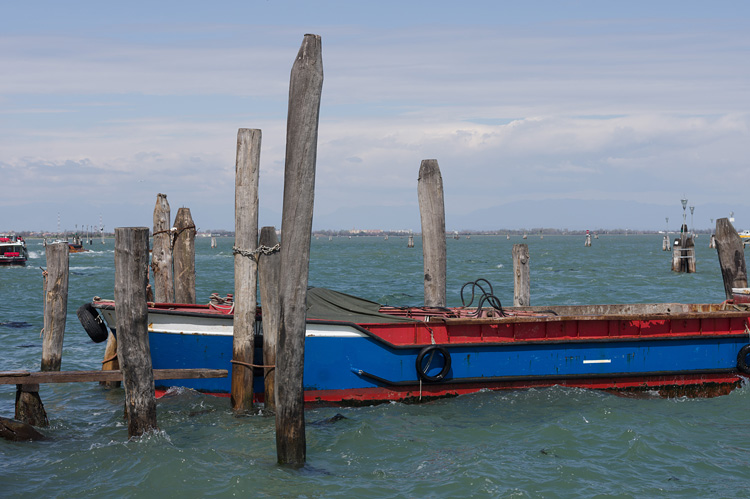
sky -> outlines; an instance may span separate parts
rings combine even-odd
[[[234,174],[238,128],[262,129],[259,224],[280,227],[289,78],[294,59],[306,33],[321,35],[324,72],[318,143],[313,228],[318,229],[420,229],[416,179],[422,159],[437,159],[443,177],[447,228],[485,230],[541,227],[578,228],[679,229],[683,214],[680,198],[688,198],[697,228],[734,213],[737,228],[750,228],[750,2],[740,1],[441,1],[297,1],[19,2],[0,0],[0,182],[0,232],[73,230],[102,223],[107,231],[124,226],[150,226],[157,193],[167,193],[173,218],[179,207],[188,207],[199,230],[234,230]]]

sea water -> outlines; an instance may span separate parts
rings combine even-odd
[[[307,465],[300,470],[276,465],[274,418],[262,410],[252,416],[234,417],[227,400],[180,389],[157,402],[159,431],[129,442],[123,415],[123,390],[105,390],[96,383],[44,384],[39,390],[50,421],[46,440],[35,442],[0,441],[0,497],[500,497],[747,497],[750,486],[750,388],[743,386],[728,395],[706,399],[642,397],[631,398],[590,390],[556,387],[541,389],[480,393],[414,405],[394,403],[358,408],[323,407],[306,410]],[[696,239],[697,274],[671,273],[671,252],[661,252],[662,235],[602,235],[587,249],[582,236],[513,237],[476,235],[448,241],[448,305],[460,305],[463,284],[485,278],[503,305],[512,305],[512,244],[529,244],[532,305],[667,302],[722,302],[724,293],[716,252],[708,248],[708,236]],[[309,283],[392,305],[418,305],[423,299],[422,255],[419,237],[414,248],[407,248],[407,237],[321,237],[312,239]],[[42,241],[29,240],[30,259],[26,267],[0,268],[0,370],[40,368],[43,316],[41,267],[46,266]],[[70,255],[68,316],[62,362],[63,370],[98,369],[104,356],[104,344],[92,344],[75,316],[76,308],[94,296],[113,297],[114,277],[113,239],[90,244],[90,252]],[[196,282],[198,302],[207,302],[212,291],[222,294],[233,291],[233,239],[218,238],[218,248],[211,248],[208,237],[196,240]],[[0,385],[0,416],[13,417],[15,386]]]

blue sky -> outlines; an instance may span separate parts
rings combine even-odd
[[[750,2],[602,2],[598,1],[460,2],[290,2],[245,0],[240,2],[1,2],[0,12],[0,177],[6,194],[0,198],[0,230],[56,230],[59,216],[62,230],[103,222],[108,231],[117,226],[150,226],[157,193],[166,193],[173,212],[186,205],[201,229],[233,229],[235,143],[238,128],[259,128],[264,132],[261,155],[260,225],[280,225],[288,83],[292,64],[305,32],[322,36],[325,77],[320,120],[314,227],[419,229],[416,183],[421,159],[437,158],[443,175],[449,229],[542,227],[664,229],[666,216],[677,229],[682,214],[679,199],[685,195],[696,208],[696,226],[703,227],[734,210],[738,227],[750,227]]]

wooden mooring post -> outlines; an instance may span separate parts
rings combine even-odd
[[[195,290],[195,245],[196,229],[189,208],[180,207],[174,221],[175,237],[173,252],[175,303],[183,303],[192,304],[196,303]]]
[[[151,262],[151,266],[154,278],[153,294],[155,302],[174,303],[173,262],[172,232],[170,227],[171,213],[166,194],[158,193],[153,215],[153,244]]]
[[[231,405],[234,412],[247,412],[252,410],[253,402],[254,331],[256,311],[257,266],[256,258],[258,242],[258,191],[261,141],[261,129],[239,129],[237,136],[235,185],[235,230],[234,261],[234,304],[232,373],[231,382]]]
[[[681,228],[681,232],[680,239],[676,238],[673,245],[672,264],[672,271],[677,272],[693,273],[696,272],[696,267],[695,248],[693,238],[689,235],[687,226],[683,224]]]
[[[67,311],[69,273],[69,247],[66,242],[49,244],[45,248],[47,268],[44,274],[44,320],[41,371],[60,371]],[[49,426],[48,418],[39,394],[39,384],[18,384],[16,389],[15,410],[15,419],[24,423],[40,427]]]
[[[306,296],[309,267],[319,116],[323,79],[323,67],[320,35],[306,34],[291,71],[289,97],[281,240],[281,268],[279,288],[280,314],[276,369],[276,438],[278,463],[301,467],[306,462],[306,448],[303,381],[304,353],[306,325]]]
[[[744,246],[742,240],[733,226],[727,218],[721,218],[716,220],[715,240],[725,291],[726,299],[733,299],[733,295],[732,288],[747,288],[747,276],[746,263],[744,253]]]
[[[446,281],[447,263],[444,198],[442,178],[437,160],[433,159],[426,159],[421,162],[418,181],[418,198],[421,218],[424,276],[424,306],[446,307]]]
[[[114,291],[117,314],[116,328],[118,335],[119,360],[121,365],[125,392],[125,411],[128,422],[128,435],[132,438],[157,428],[155,392],[147,325],[148,311],[146,301],[146,289],[149,248],[149,230],[145,227],[120,227],[115,229],[115,284]]]
[[[530,283],[529,250],[527,244],[514,244],[512,252],[514,283],[514,306],[530,306]]]
[[[263,338],[264,388],[265,408],[275,413],[275,377],[276,353],[279,323],[279,293],[280,257],[278,240],[275,227],[268,226],[262,228],[260,233],[259,248],[264,249],[259,254],[259,285],[262,310]]]
[[[44,332],[41,371],[59,371],[61,366],[63,340],[67,315],[69,272],[69,246],[65,242],[46,245],[47,275],[47,281],[45,293],[44,318]]]

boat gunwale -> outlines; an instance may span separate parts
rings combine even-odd
[[[713,318],[732,318],[745,317],[750,319],[750,310],[710,310],[721,305],[714,304],[653,304],[617,304],[605,306],[681,306],[704,307],[708,310],[699,310],[668,312],[642,312],[630,313],[561,315],[554,312],[555,305],[542,310],[517,309],[519,311],[537,313],[541,315],[513,315],[490,317],[443,317],[436,315],[425,316],[424,320],[406,316],[396,316],[411,318],[417,323],[440,323],[460,325],[485,324],[516,322],[522,323],[529,322],[593,321],[600,320],[629,320],[633,321],[656,320],[679,320]],[[209,305],[201,304],[188,304],[147,302],[149,313],[173,315],[200,316],[233,318],[233,314],[217,309],[211,309]],[[91,303],[97,309],[111,310],[115,309],[115,300],[96,300]],[[320,319],[306,319],[317,322],[323,321],[337,324],[357,324],[352,322]],[[378,322],[361,322],[366,325],[389,324]],[[512,313],[517,310],[510,308],[505,310]]]
[[[459,342],[439,342],[434,345],[453,348],[475,348],[480,345],[484,347],[520,345],[550,345],[596,343],[692,340],[701,339],[707,340],[732,339],[747,336],[750,344],[750,330],[746,321],[745,330],[735,332],[707,333],[699,332],[695,333],[671,334],[604,336],[537,338],[532,339],[498,338],[493,341]],[[399,350],[423,348],[434,344],[428,341],[399,344],[392,342],[366,327],[402,327],[406,326],[429,329],[431,322],[416,320],[411,323],[358,323],[332,320],[308,319],[309,324],[344,326],[349,327],[363,334],[367,337],[392,349]],[[193,312],[150,308],[148,312],[158,315],[179,315],[191,317],[220,317],[224,320],[234,319],[232,314]],[[446,324],[482,325],[501,324],[516,321],[497,321],[501,318],[448,319],[448,321],[466,321],[464,322],[446,322]],[[648,319],[635,319],[631,316],[585,316],[578,318],[548,316],[541,319],[590,320],[650,320]],[[700,315],[711,314],[711,318],[748,318],[750,313],[738,311],[717,311],[713,312],[701,312]],[[95,309],[115,310],[114,302],[94,302]],[[688,316],[684,313],[677,316],[667,315],[664,319],[700,319],[705,317]],[[171,332],[150,330],[151,333],[164,334],[177,334]],[[209,332],[196,334],[211,336],[216,334]],[[554,321],[531,321],[519,321],[520,322],[552,322]],[[205,305],[192,305],[192,307],[208,307]],[[443,321],[432,322],[435,326]],[[539,319],[537,316],[529,319]],[[193,334],[182,332],[178,334]]]

